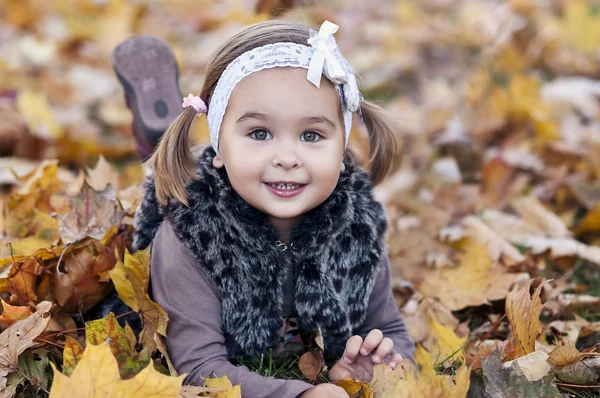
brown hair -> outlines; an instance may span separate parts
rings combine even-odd
[[[157,200],[164,206],[171,198],[188,205],[186,189],[187,184],[196,178],[194,158],[188,140],[189,128],[196,114],[193,108],[188,107],[177,117],[164,134],[155,151],[145,164],[154,171]],[[199,97],[208,105],[217,83],[226,67],[240,55],[256,47],[279,42],[292,42],[305,45],[309,37],[309,27],[299,23],[280,20],[272,20],[249,26],[226,42],[216,54],[208,67],[208,71]],[[369,167],[372,180],[374,184],[381,182],[389,170],[397,152],[395,136],[395,126],[382,108],[362,99],[360,103],[364,121],[370,137],[370,148]]]

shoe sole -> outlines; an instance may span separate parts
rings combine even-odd
[[[114,71],[124,88],[134,114],[134,124],[141,129],[145,139],[154,146],[172,122],[182,111],[182,98],[178,83],[179,70],[175,59],[169,47],[159,39],[151,36],[135,36],[118,45],[114,50],[112,60]]]

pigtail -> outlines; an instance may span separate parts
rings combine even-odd
[[[183,111],[171,124],[163,135],[156,150],[146,162],[146,166],[150,168],[153,172],[157,199],[161,205],[166,205],[170,199],[174,199],[184,204],[188,205],[187,191],[186,188],[188,183],[196,178],[196,172],[195,163],[190,146],[188,142],[189,130],[194,118],[197,114],[193,107],[187,106]]]
[[[369,167],[370,174],[373,185],[379,184],[385,177],[392,166],[395,158],[398,153],[398,146],[396,138],[397,126],[391,119],[385,110],[376,104],[361,99],[360,104],[363,120],[368,131],[370,144]]]

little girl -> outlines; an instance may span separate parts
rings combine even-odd
[[[353,70],[341,54],[332,35],[339,28],[327,20],[317,32],[299,23],[271,21],[250,26],[229,40],[216,55],[210,66],[199,97],[184,97],[184,109],[168,129],[146,164],[150,170],[143,201],[136,212],[134,249],[143,249],[152,243],[151,284],[153,297],[169,314],[167,346],[177,371],[189,374],[185,381],[202,385],[201,377],[226,375],[235,384],[241,384],[242,397],[347,397],[346,392],[329,382],[315,386],[299,380],[282,380],[263,376],[232,363],[236,358],[260,356],[273,347],[276,357],[288,351],[303,352],[299,335],[322,330],[326,355],[339,358],[328,374],[332,382],[348,377],[369,381],[375,363],[387,363],[393,368],[403,358],[412,358],[414,348],[391,292],[391,274],[384,241],[387,225],[384,207],[372,198],[372,184],[381,181],[390,167],[395,151],[393,126],[379,107],[364,100],[359,92]],[[358,112],[369,131],[371,146],[370,176],[357,165],[347,148],[353,112]],[[194,156],[188,145],[188,130],[195,116],[206,112],[212,145]]]

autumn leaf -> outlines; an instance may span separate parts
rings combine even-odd
[[[391,391],[399,380],[405,378],[408,373],[416,371],[414,364],[410,359],[403,359],[393,370],[388,364],[376,364],[373,368],[373,376],[371,382],[369,383],[373,394],[377,397],[381,396],[386,391]]]
[[[101,191],[96,191],[85,182],[81,191],[76,197],[70,199],[72,210],[64,216],[59,215],[58,220],[60,235],[64,244],[72,243],[83,239],[88,236],[98,240],[102,239],[113,225],[120,223],[124,215],[122,211],[118,210],[118,206],[116,200],[114,187],[111,184]]]
[[[117,262],[114,254],[115,250],[122,253],[130,237],[126,229],[117,233],[117,226],[112,226],[102,240],[85,239],[76,244],[64,248],[60,255],[60,265],[55,259],[54,263],[59,265],[55,272],[48,276],[50,285],[50,293],[58,305],[62,307],[64,311],[69,312],[80,310],[86,312],[104,298],[113,290],[110,283],[103,282],[101,277],[102,273],[112,269]]]
[[[30,380],[32,385],[36,387],[46,389],[49,383],[49,380],[47,368],[49,364],[48,350],[41,348],[30,350],[28,350],[19,356],[19,371],[23,373]]]
[[[18,368],[19,356],[28,348],[37,344],[33,340],[39,336],[45,329],[50,319],[50,312],[52,305],[49,301],[45,301],[37,304],[37,311],[25,319],[15,322],[0,334],[0,387],[6,386],[6,376]]]
[[[64,133],[62,126],[57,123],[54,118],[46,96],[44,93],[26,89],[20,91],[17,100],[18,109],[26,120],[28,125],[36,135],[48,139],[56,139],[61,137]]]
[[[135,351],[132,351],[130,343],[123,328],[119,324],[114,314],[111,312],[104,318],[92,321],[86,323],[86,343],[97,345],[107,341],[117,362],[121,378],[126,379],[131,377],[140,372],[147,364],[139,361],[134,358]]]
[[[75,390],[80,398],[103,396],[109,397],[113,396],[134,397],[141,398],[151,396],[171,397],[177,398],[185,376],[173,377],[164,375],[156,371],[150,362],[143,370],[132,378],[123,381],[120,376],[117,361],[113,355],[108,343],[102,343],[98,345],[88,344],[80,360],[70,377],[59,372],[52,362],[51,364],[54,374],[53,384],[50,393],[50,398],[72,397]]]
[[[335,384],[343,388],[350,397],[351,398],[373,398],[374,394],[369,383],[368,382],[356,381],[350,378],[346,379],[338,380]]]
[[[202,378],[208,388],[214,389],[218,388],[223,390],[218,392],[213,396],[216,398],[241,398],[241,389],[240,385],[233,386],[229,380],[226,375],[216,378]]]
[[[381,398],[427,398],[431,397],[448,398],[465,398],[469,389],[470,381],[470,369],[464,364],[456,373],[454,377],[447,375],[433,375],[431,378],[423,377],[421,373],[411,372],[405,378],[398,381],[393,390],[385,392]]]
[[[463,348],[467,341],[467,337],[460,338],[457,336],[452,328],[439,324],[431,313],[430,316],[430,327],[431,333],[435,341],[434,354],[441,361],[451,358],[455,359],[464,358]]]
[[[17,321],[25,319],[32,315],[32,312],[29,306],[13,306],[7,303],[2,299],[0,299],[3,309],[2,315],[0,317],[0,323],[7,325],[11,325]]]
[[[144,250],[138,251],[132,255],[126,250],[123,263],[119,258],[113,270],[109,270],[109,274],[114,284],[119,296],[123,301],[127,305],[135,311],[141,314],[144,323],[144,327],[139,337],[140,341],[144,347],[148,348],[149,352],[153,352],[156,348],[156,344],[153,336],[155,332],[166,337],[166,327],[168,320],[168,316],[162,307],[150,299],[147,292],[149,280],[150,252],[150,246]]]
[[[529,284],[522,288],[516,287],[506,296],[506,313],[512,329],[515,352],[511,354],[513,358],[517,358],[526,355],[535,351],[535,342],[537,337],[541,332],[541,327],[540,316],[543,306],[539,295],[544,284],[540,284],[531,297],[529,293]]]
[[[493,261],[489,254],[488,249],[485,245],[478,244],[471,240],[467,240],[463,247],[464,251],[461,256],[460,263],[457,267],[438,269],[429,272],[418,287],[423,294],[429,297],[437,298],[447,307],[451,310],[459,310],[469,306],[475,306],[483,304],[489,301],[503,299],[506,295],[510,286],[518,275],[507,271],[502,267]]]
[[[118,182],[118,174],[112,169],[110,165],[101,154],[95,168],[91,169],[87,168],[87,174],[86,181],[93,190],[99,192],[105,189],[108,184],[110,184],[115,188],[117,188]]]
[[[577,361],[564,366],[554,366],[554,372],[557,379],[565,383],[586,386],[593,386],[600,383],[600,357],[596,356],[592,356]]]
[[[80,344],[74,339],[69,336],[65,336],[65,343],[63,353],[63,364],[62,366],[63,374],[70,376],[73,372],[77,365],[77,364],[81,359],[84,351]]]

